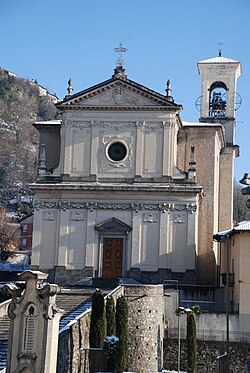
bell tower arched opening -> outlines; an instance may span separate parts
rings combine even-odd
[[[209,88],[210,93],[209,100],[209,117],[212,118],[225,118],[226,116],[227,102],[227,87],[225,83],[218,81],[211,85],[210,90]]]

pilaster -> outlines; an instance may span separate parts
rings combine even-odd
[[[143,128],[144,122],[137,122],[136,124],[137,128],[136,133],[136,138],[135,151],[134,149],[135,155],[135,174],[136,176],[140,176],[142,175],[142,171],[143,163],[142,165],[143,159]]]

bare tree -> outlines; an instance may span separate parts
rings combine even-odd
[[[246,202],[249,197],[250,196],[246,196],[242,195],[242,186],[238,183],[235,180],[234,185],[233,205],[233,212],[234,220],[237,224],[241,221],[248,220],[250,219],[250,209],[247,208],[246,203]]]
[[[5,260],[7,257],[9,252],[14,251],[16,247],[17,247],[19,243],[19,239],[17,233],[18,227],[19,229],[19,224],[17,224],[13,223],[11,218],[10,217],[6,215],[7,210],[1,207],[0,208],[0,256],[1,260]]]
[[[40,96],[39,87],[24,79],[6,76],[0,72],[0,183],[4,189],[11,189],[21,185],[23,190],[28,192],[28,184],[36,179],[37,169],[36,163],[38,148],[38,131],[31,125],[37,120],[47,120],[55,118],[57,114],[57,110],[50,97],[51,96]]]

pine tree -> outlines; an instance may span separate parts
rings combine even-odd
[[[107,298],[106,305],[106,309],[107,327],[107,335],[110,336],[115,335],[116,329],[115,310],[115,305],[114,300],[112,296],[111,296]]]
[[[91,317],[90,332],[89,339],[90,347],[93,348],[99,348],[103,347],[104,340],[106,336],[106,315],[105,308],[104,297],[101,290],[100,289],[96,289],[92,297],[92,308]]]
[[[126,300],[124,296],[122,296],[117,299],[116,308],[116,334],[119,339],[118,353],[117,366],[117,371],[118,373],[122,373],[126,367],[127,363],[128,338],[128,305]]]

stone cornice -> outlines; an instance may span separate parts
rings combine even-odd
[[[69,105],[71,106],[66,106],[60,107],[61,112],[62,111],[67,110],[96,111],[169,111],[173,112],[173,108],[172,107],[160,106],[132,106],[87,106]]]
[[[75,120],[67,120],[67,123],[63,122],[63,127],[86,128],[95,127],[99,127],[100,129],[105,128],[110,128],[111,127],[115,129],[120,128],[120,129],[129,128],[139,128],[152,129],[166,128],[175,127],[176,123],[176,121],[172,119],[168,121],[149,121],[145,120],[141,121],[118,121],[120,120],[115,121],[111,120],[107,121],[102,120],[96,121],[98,120],[91,120],[87,121],[74,119]]]
[[[137,212],[142,211],[159,211],[165,213],[170,211],[185,212],[194,213],[197,209],[197,205],[194,203],[180,204],[163,202],[161,203],[108,203],[94,202],[90,201],[86,202],[58,201],[54,201],[36,200],[34,203],[34,207],[36,210],[43,209],[59,209],[65,211],[69,209],[83,209],[92,211],[97,210],[129,210]]]
[[[140,192],[152,193],[153,192],[162,192],[174,194],[183,193],[190,193],[197,194],[202,191],[202,187],[198,185],[188,184],[169,184],[167,185],[163,183],[144,183],[124,184],[100,183],[96,182],[90,183],[79,183],[76,182],[72,183],[40,183],[30,184],[30,188],[35,191],[57,191],[61,192],[70,191],[82,191],[93,192],[108,191],[112,192],[119,191],[135,192],[139,191]]]

